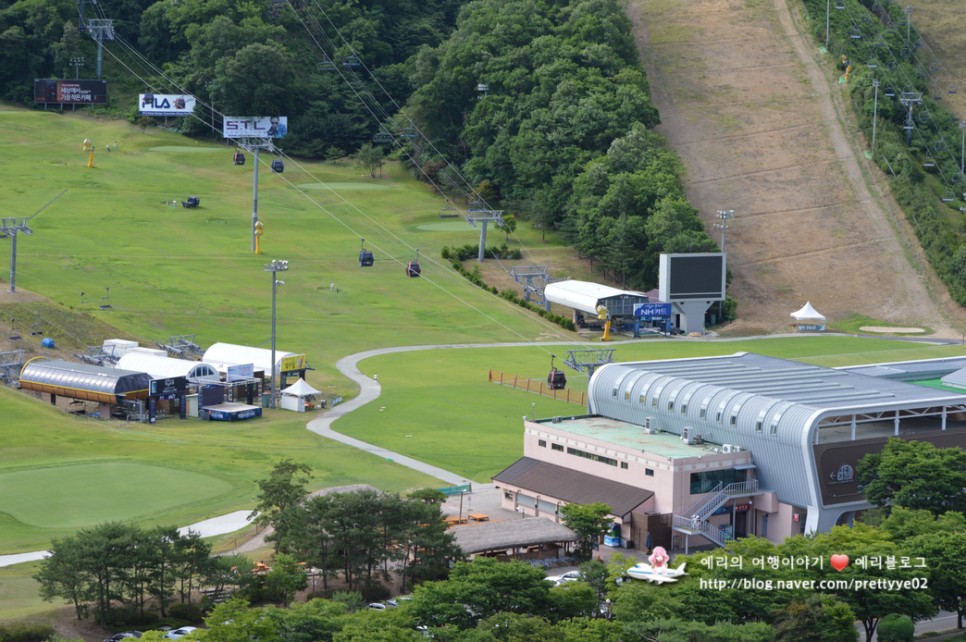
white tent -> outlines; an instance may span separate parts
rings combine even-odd
[[[823,331],[825,328],[826,317],[820,313],[811,305],[809,300],[802,308],[790,314],[791,317],[796,320],[792,323],[797,326],[799,330],[816,330]]]
[[[297,382],[281,391],[281,408],[301,412],[322,407],[321,404],[321,392],[315,389],[311,386],[300,377]]]
[[[220,372],[227,372],[228,366],[253,364],[255,371],[262,371],[268,375],[272,373],[271,354],[271,349],[260,348],[224,343],[215,343],[210,346],[204,355],[203,360],[216,366]],[[280,367],[281,362],[284,358],[297,355],[291,352],[276,350],[276,366]]]
[[[205,362],[171,358],[164,356],[164,352],[150,349],[136,348],[127,351],[121,356],[116,365],[118,369],[147,373],[152,379],[163,379],[182,376],[187,378],[188,382],[193,383],[210,380],[219,380],[219,374],[214,366]]]

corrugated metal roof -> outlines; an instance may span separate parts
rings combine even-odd
[[[557,498],[568,503],[585,504],[600,502],[611,506],[613,516],[622,517],[654,495],[652,491],[566,468],[527,457],[523,457],[493,477],[494,481],[521,487],[538,494]]]
[[[476,523],[458,527],[452,530],[455,541],[465,554],[469,554],[515,547],[549,543],[567,543],[577,541],[577,536],[573,531],[562,524],[556,523],[548,519],[538,518],[534,519],[518,519],[505,521]]]
[[[117,395],[123,395],[143,397],[147,395],[150,378],[148,374],[95,365],[57,360],[34,359],[26,363],[21,371],[19,380],[22,388],[74,398],[95,400],[113,404]]]

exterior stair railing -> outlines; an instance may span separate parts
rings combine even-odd
[[[701,535],[722,547],[726,539],[724,532],[707,521],[710,516],[728,501],[737,497],[753,495],[759,492],[759,483],[757,479],[748,481],[732,483],[726,486],[720,482],[709,491],[712,495],[692,505],[685,516],[673,515],[673,527],[695,534]]]

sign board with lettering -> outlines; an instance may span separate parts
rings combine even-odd
[[[656,318],[665,318],[671,316],[672,312],[672,304],[668,303],[643,303],[634,305],[634,316],[637,318],[649,319]]]
[[[196,101],[194,96],[179,94],[149,94],[139,94],[139,113],[144,116],[169,116],[184,117],[192,115]]]
[[[107,82],[102,80],[70,80],[34,79],[34,100],[36,104],[69,104],[76,105],[107,104]]]
[[[223,137],[229,139],[252,138],[281,138],[285,136],[288,130],[287,117],[282,116],[262,117],[243,117],[225,116],[223,123]]]
[[[305,361],[305,357],[304,353],[299,355],[291,355],[284,357],[280,360],[280,372],[286,373],[300,371],[306,369]]]
[[[149,395],[158,399],[174,399],[185,394],[187,383],[186,377],[180,376],[161,379],[152,379],[149,383]]]
[[[227,382],[246,380],[254,378],[254,364],[250,363],[248,364],[241,364],[228,366],[227,371]]]

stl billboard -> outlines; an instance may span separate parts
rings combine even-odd
[[[225,116],[223,126],[223,137],[228,139],[249,138],[283,138],[288,132],[287,117],[282,116],[260,117],[241,117]]]

